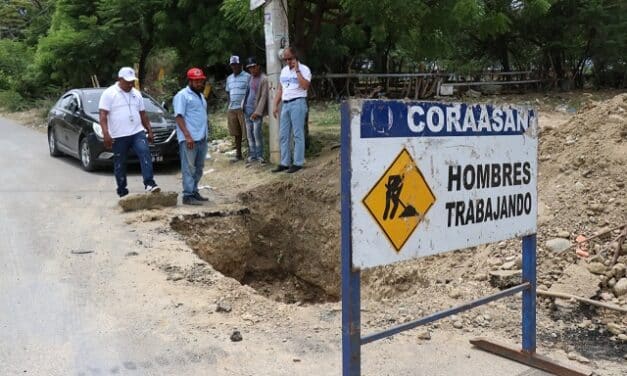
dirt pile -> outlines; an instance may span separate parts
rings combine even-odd
[[[588,224],[616,223],[625,217],[625,180],[627,176],[627,94],[621,94],[607,101],[588,103],[575,115],[571,121],[556,128],[543,128],[540,137],[540,184],[542,192],[541,200],[553,207],[557,224],[582,226]]]
[[[625,186],[627,177],[627,94],[622,94],[602,102],[592,102],[584,105],[570,121],[556,128],[543,128],[540,137],[540,197],[544,211],[540,216],[541,252],[540,281],[548,287],[562,278],[562,273],[568,266],[579,262],[592,273],[601,277],[602,297],[620,304],[623,295],[607,294],[624,276],[613,268],[614,264],[627,261],[625,257],[614,259],[619,246],[616,242],[620,235],[619,227],[627,222],[627,198]],[[592,241],[583,243],[578,247],[583,251],[581,259],[575,254],[575,246],[561,251],[557,241],[574,244],[577,239],[586,239],[603,233]],[[582,278],[580,283],[591,279]]]
[[[118,203],[124,212],[132,211],[145,210],[172,206],[176,206],[177,203],[178,193],[174,192],[157,192],[153,193],[131,194],[120,199]]]
[[[541,126],[539,153],[539,196],[538,257],[538,289],[587,298],[627,309],[627,293],[622,286],[627,284],[624,271],[627,260],[627,244],[620,244],[621,229],[627,222],[625,185],[627,177],[627,94],[621,94],[604,101],[587,103],[567,122],[557,126]],[[621,312],[593,307],[589,304],[567,299],[541,298],[538,305],[546,310],[538,314],[547,322],[543,326],[550,328],[551,333],[540,330],[540,338],[569,352],[574,349],[593,357],[624,355],[627,347],[627,317]],[[598,343],[607,344],[603,349]],[[553,340],[562,337],[562,341]]]

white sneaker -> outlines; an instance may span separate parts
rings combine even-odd
[[[148,185],[145,187],[145,191],[148,192],[153,193],[157,193],[161,191],[160,187],[159,186],[155,184],[156,185]]]

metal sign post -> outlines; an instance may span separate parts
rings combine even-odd
[[[361,374],[361,346],[369,343],[517,293],[522,292],[522,351],[484,339],[470,341],[478,347],[529,365],[563,375],[585,375],[536,354],[536,228],[537,206],[537,111],[531,107],[476,104],[366,100],[352,100],[342,104],[341,193],[342,219],[341,246],[342,270],[342,322],[343,376],[357,376]],[[360,269],[518,237],[523,239],[523,267],[521,284],[493,294],[380,332],[362,336],[360,325]]]

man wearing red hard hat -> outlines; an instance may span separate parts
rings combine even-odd
[[[207,103],[203,95],[206,77],[203,71],[198,68],[191,68],[187,72],[188,85],[177,93],[173,100],[174,113],[177,125],[177,135],[181,165],[183,192],[182,203],[188,205],[202,205],[203,201],[209,200],[199,194],[198,185],[203,173],[204,163],[207,152],[208,125],[207,112]]]

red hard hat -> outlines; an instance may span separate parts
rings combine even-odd
[[[187,78],[190,80],[195,80],[206,79],[206,77],[204,73],[201,69],[197,68],[192,68],[187,71]]]

